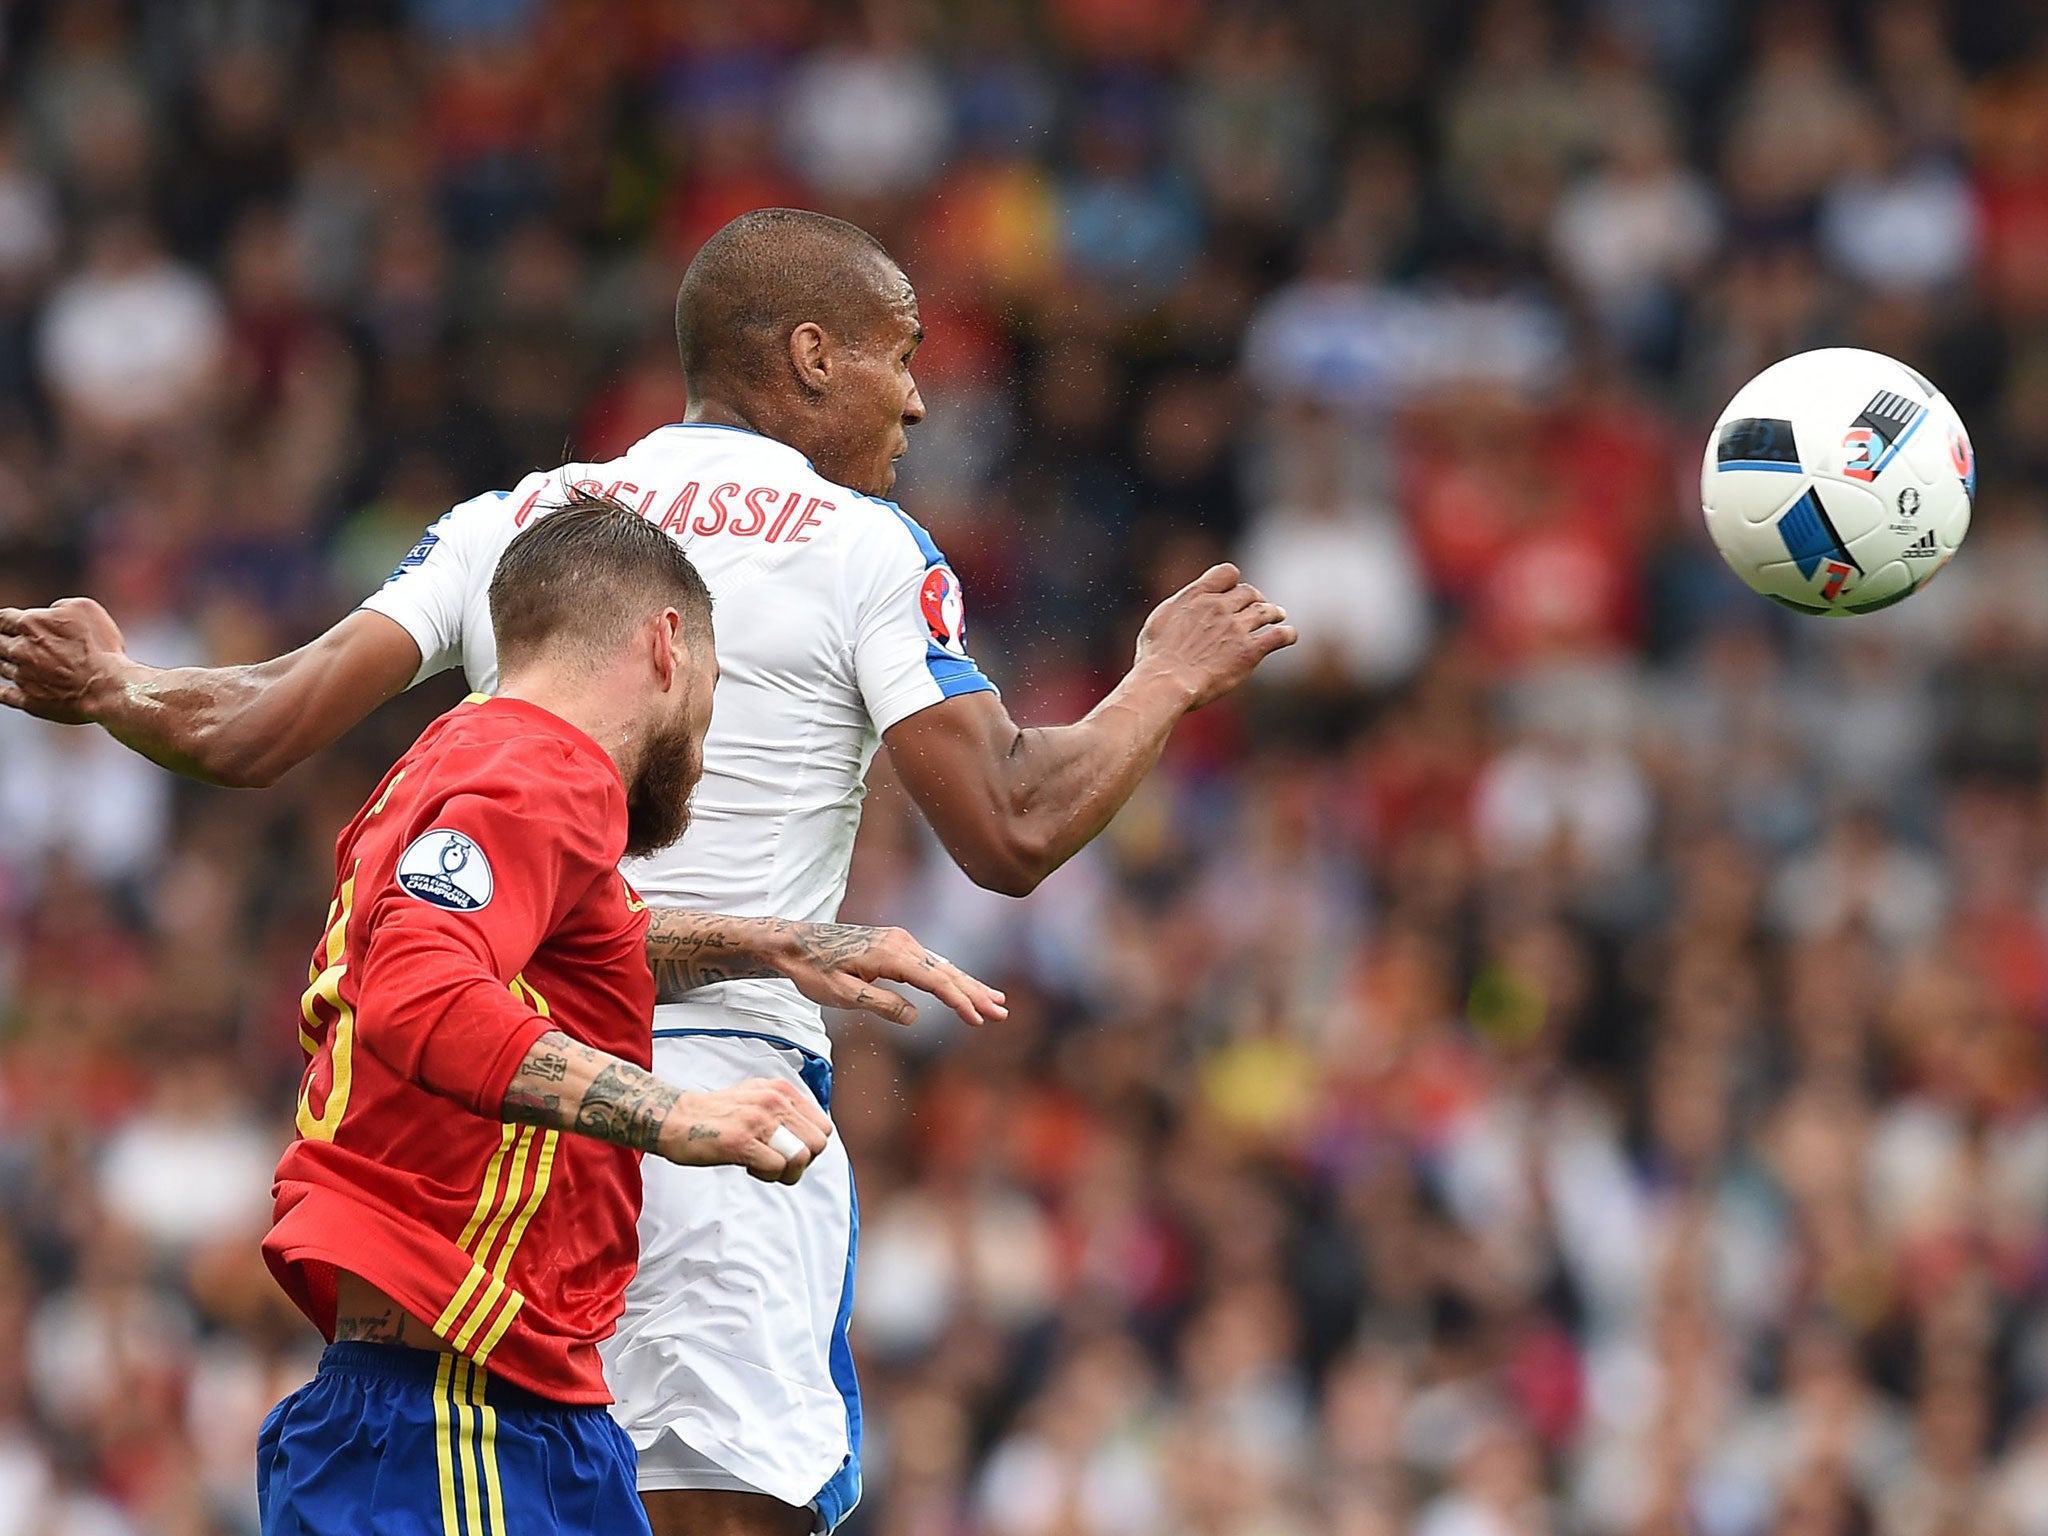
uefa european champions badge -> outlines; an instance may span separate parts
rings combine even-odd
[[[449,829],[436,829],[423,834],[408,847],[397,865],[397,883],[410,895],[444,909],[467,912],[486,906],[493,895],[493,875],[483,851],[466,835]]]
[[[945,564],[930,567],[920,590],[920,607],[931,644],[957,657],[966,657],[964,600],[958,579]]]

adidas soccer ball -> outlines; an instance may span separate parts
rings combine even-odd
[[[1948,401],[1918,372],[1882,354],[1835,347],[1795,355],[1768,367],[1737,393],[1717,422],[1705,453],[1700,486],[1708,531],[1723,557],[1748,586],[1801,613],[1836,615],[1867,613],[1900,602],[1927,582],[1955,553],[1969,526],[1976,481],[1973,452],[1964,425]]]

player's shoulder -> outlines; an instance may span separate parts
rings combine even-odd
[[[491,556],[516,534],[521,520],[519,509],[534,477],[528,476],[511,489],[492,489],[453,504],[436,522],[429,526],[389,579],[394,583],[416,568],[441,569],[452,558],[457,569],[473,566],[479,556]]]
[[[486,491],[454,504],[429,531],[458,527],[478,527],[511,521],[515,515],[517,492],[524,491],[533,477],[529,476],[513,489],[497,489]]]
[[[623,792],[616,769],[600,747],[580,730],[545,709],[518,699],[494,698],[477,692],[438,719],[417,741],[412,753],[429,777],[451,790],[461,786],[533,804],[580,799],[595,793]]]
[[[928,531],[897,502],[834,484],[834,490],[842,499],[848,543],[889,578],[903,576],[944,564],[946,559]]]
[[[623,851],[627,812],[625,791],[615,766],[596,742],[555,715],[525,701],[474,694],[429,726],[398,766],[403,771],[386,785],[397,822],[414,832],[447,818],[453,807],[465,807],[461,816],[497,827],[518,827],[523,845],[598,862],[615,861]]]

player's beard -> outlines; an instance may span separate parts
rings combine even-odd
[[[701,744],[687,723],[681,723],[648,743],[639,772],[627,790],[628,834],[625,854],[638,858],[670,846],[682,836],[690,823],[690,798],[702,773]]]

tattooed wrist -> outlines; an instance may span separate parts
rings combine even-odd
[[[693,990],[727,981],[773,977],[781,973],[766,959],[766,950],[773,937],[774,920],[734,918],[659,908],[653,913],[648,930],[647,947],[659,1002],[674,1002]]]
[[[654,1150],[664,1124],[680,1093],[646,1070],[576,1041],[557,1030],[550,1030],[534,1043],[509,1082],[500,1105],[500,1119],[538,1125],[588,1136],[643,1152]]]
[[[659,1002],[672,1002],[699,988],[735,980],[792,977],[802,973],[837,973],[853,966],[877,946],[886,930],[855,924],[799,922],[780,918],[739,918],[657,909],[649,925],[647,947]]]
[[[619,1062],[604,1069],[586,1091],[576,1112],[573,1128],[576,1132],[644,1152],[655,1151],[663,1125],[680,1092],[643,1071]]]

